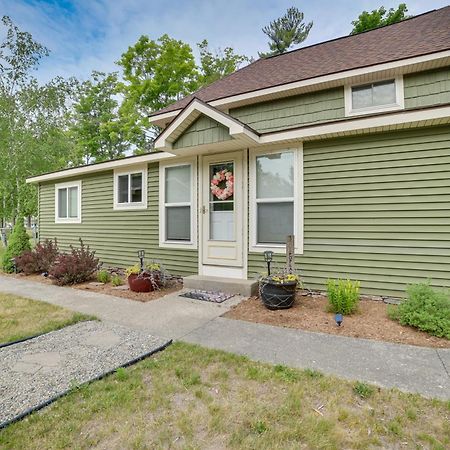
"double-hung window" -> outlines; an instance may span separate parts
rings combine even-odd
[[[250,251],[262,251],[269,249],[276,251],[284,251],[287,235],[295,235],[296,251],[301,253],[302,233],[302,153],[302,149],[288,149],[269,152],[261,152],[251,155],[250,194]]]
[[[75,182],[61,183],[55,185],[55,223],[81,223],[81,181],[77,181]]]
[[[374,82],[366,84],[360,85],[347,86],[345,92],[345,99],[346,115],[352,115],[365,114],[402,109],[404,106],[403,77],[396,77],[398,78]]]
[[[184,248],[188,246],[193,247],[196,243],[196,222],[194,209],[195,205],[194,199],[196,196],[196,176],[195,161],[190,161],[181,163],[174,165],[160,165],[160,246]]]
[[[147,170],[146,165],[135,169],[119,170],[115,171],[114,178],[114,209],[142,209],[147,207]]]

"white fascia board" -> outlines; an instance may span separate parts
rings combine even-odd
[[[172,144],[170,140],[171,135],[193,114],[202,114],[216,121],[229,129],[230,136],[238,137],[242,135],[246,135],[256,142],[258,142],[259,136],[251,131],[238,121],[215,109],[197,100],[193,100],[191,104],[167,127],[155,141],[155,148],[160,149],[170,149]]]
[[[289,91],[293,91],[303,88],[342,80],[342,84],[360,76],[390,70],[398,70],[408,66],[427,63],[436,60],[450,58],[450,50],[446,50],[441,52],[379,64],[340,72],[276,86],[214,100],[207,103],[214,107],[224,106],[232,103],[239,102],[284,92],[289,96]],[[169,120],[178,115],[182,109],[176,110],[149,117],[154,123]]]
[[[130,167],[144,163],[155,162],[175,157],[175,155],[165,152],[159,152],[157,153],[150,153],[136,157],[128,158],[102,163],[68,169],[52,173],[31,177],[26,179],[26,184],[33,184],[48,181],[84,175],[92,173],[130,166]]]
[[[259,144],[269,144],[283,141],[319,137],[331,134],[342,133],[360,130],[368,130],[373,128],[419,122],[426,120],[432,120],[450,118],[450,106],[445,106],[425,110],[407,111],[400,113],[385,114],[373,117],[362,117],[344,120],[336,123],[329,124],[325,124],[318,126],[309,127],[263,135],[259,139]]]

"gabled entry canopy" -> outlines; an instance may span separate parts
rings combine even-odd
[[[176,155],[183,155],[204,153],[214,150],[230,150],[254,145],[259,143],[259,134],[251,128],[238,120],[198,99],[194,98],[156,139],[155,144],[155,149],[168,151]],[[190,135],[190,139],[183,139],[184,135]],[[194,126],[201,121],[202,127]]]

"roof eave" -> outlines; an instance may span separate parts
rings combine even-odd
[[[450,65],[450,49],[446,50],[369,66],[365,66],[348,70],[328,74],[316,77],[257,90],[245,92],[240,94],[215,99],[205,103],[219,110],[226,110],[232,108],[298,94],[335,87],[346,84],[362,82],[367,77],[375,78],[384,73],[389,76],[406,74]],[[164,128],[187,107],[176,110],[150,116],[150,120],[154,124]]]

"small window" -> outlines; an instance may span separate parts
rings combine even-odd
[[[403,108],[404,101],[403,90],[403,84],[401,78],[381,81],[358,86],[346,87],[346,109],[347,115],[372,113],[393,110]]]
[[[71,183],[55,184],[55,223],[81,223],[81,182],[75,182]]]
[[[123,209],[121,208],[135,209],[146,208],[146,167],[138,170],[125,172],[123,171],[116,171],[114,179],[115,179],[114,194],[115,199],[114,204],[114,209]]]
[[[175,165],[160,166],[160,246],[164,247],[185,248],[188,246],[192,247],[196,245],[196,223],[194,207],[194,199],[196,195],[194,182],[196,174],[194,161],[187,163],[182,163]]]

